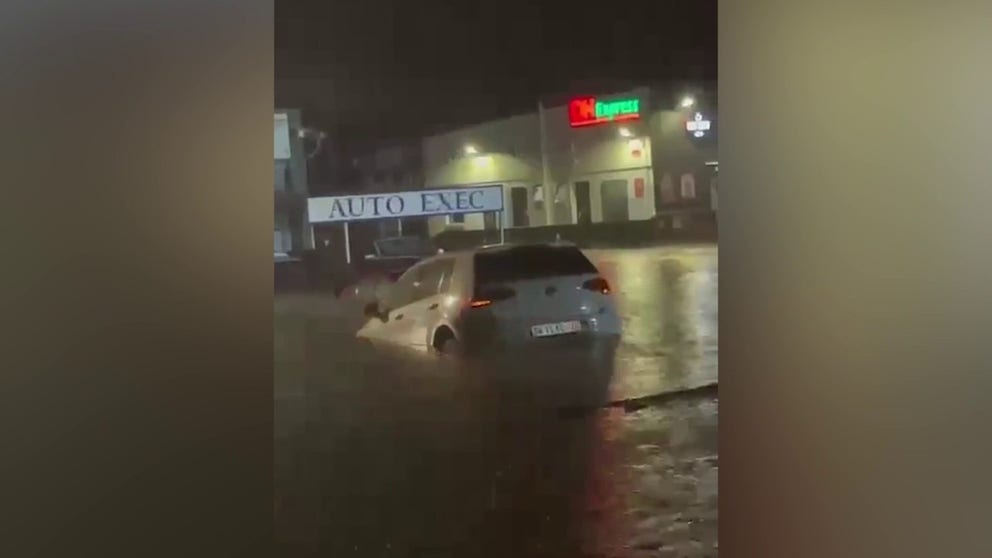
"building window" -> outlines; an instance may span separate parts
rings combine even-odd
[[[454,214],[448,216],[448,223],[465,223],[465,214]]]
[[[288,161],[276,160],[274,166],[274,175],[275,189],[278,191],[289,191],[290,177],[289,166]]]
[[[682,199],[694,199],[696,196],[694,177],[691,173],[686,173],[681,175],[680,184],[680,191]]]
[[[498,221],[497,221],[499,214],[498,212],[486,212],[483,217],[484,225],[484,230],[493,230],[498,228]]]
[[[658,185],[659,192],[658,201],[660,202],[659,207],[663,204],[670,204],[677,201],[677,197],[675,189],[673,177],[670,173],[665,173]]]

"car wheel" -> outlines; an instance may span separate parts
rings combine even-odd
[[[446,333],[436,346],[439,354],[443,356],[454,357],[463,355],[461,343],[450,333]]]

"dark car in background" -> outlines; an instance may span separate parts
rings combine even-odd
[[[436,255],[439,251],[429,239],[416,236],[399,236],[379,239],[373,242],[373,252],[352,263],[352,269],[355,280],[339,292],[338,296],[342,298],[355,298],[365,302],[374,300],[381,294],[383,289],[394,282],[415,264],[426,258]]]

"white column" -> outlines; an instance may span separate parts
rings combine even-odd
[[[351,252],[350,245],[349,228],[347,220],[344,224],[344,239],[345,249],[346,261],[349,265],[351,262]]]

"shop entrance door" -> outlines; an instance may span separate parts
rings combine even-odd
[[[617,222],[629,220],[629,209],[627,185],[627,180],[623,179],[615,179],[613,180],[606,180],[601,183],[600,189],[602,205],[602,222]]]
[[[528,189],[525,187],[512,187],[511,192],[512,222],[514,227],[518,227],[529,226],[528,203]]]

